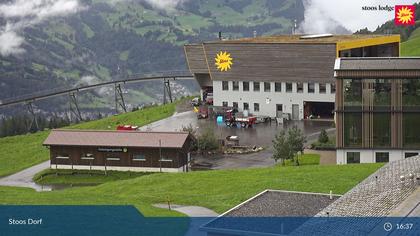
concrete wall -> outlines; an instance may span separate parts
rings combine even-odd
[[[380,149],[382,150],[374,149],[370,150],[362,149],[338,149],[336,152],[337,160],[337,164],[347,164],[347,160],[346,155],[347,152],[360,152],[360,163],[375,163],[375,153],[378,152],[389,152],[389,160],[390,162],[403,159],[405,158],[405,153],[410,152],[416,152],[420,154],[420,150],[386,150]]]
[[[186,164],[184,166],[177,168],[168,168],[146,167],[131,167],[111,166],[107,166],[106,169],[108,171],[122,171],[141,172],[161,172],[159,171],[165,172],[176,173],[181,172],[185,172],[189,169]],[[51,168],[54,169],[64,169],[85,170],[91,170],[89,169],[96,170],[105,171],[105,166],[99,166],[77,165],[59,165],[51,164]]]
[[[213,81],[213,86],[214,106],[222,106],[223,102],[228,102],[228,106],[232,106],[233,102],[238,102],[239,111],[243,111],[243,103],[249,102],[250,114],[257,115],[276,117],[276,104],[283,104],[283,113],[288,113],[292,114],[292,104],[299,104],[299,119],[304,119],[304,101],[321,102],[335,102],[335,93],[331,93],[331,87],[329,83],[326,84],[326,94],[319,94],[319,84],[315,82],[315,93],[308,93],[308,83],[304,83],[303,89],[303,93],[297,93],[297,83],[293,83],[293,88],[292,92],[286,92],[286,83],[282,82],[282,92],[275,92],[275,83],[270,81],[271,87],[271,92],[264,92],[264,86],[263,82],[260,82],[260,92],[253,92],[253,82],[250,82],[249,91],[243,91],[242,82],[239,82],[239,91],[232,91],[232,81],[229,81],[229,90],[227,91],[222,90],[222,81]],[[259,112],[254,112],[254,103],[259,103],[260,108]]]

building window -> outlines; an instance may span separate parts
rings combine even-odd
[[[160,159],[159,160],[159,161],[164,162],[172,162],[172,159],[166,156],[162,155]]]
[[[281,82],[275,82],[275,92],[281,92],[281,88],[282,88]]]
[[[249,103],[244,102],[243,105],[243,110],[249,110]]]
[[[224,107],[228,107],[228,102],[224,101],[222,103],[223,108]]]
[[[389,153],[387,152],[376,152],[375,155],[376,163],[387,162],[389,162]]]
[[[264,82],[264,92],[270,92],[271,90],[271,86],[270,82]]]
[[[309,82],[308,85],[308,93],[314,93],[315,91],[315,84],[313,82]]]
[[[389,147],[391,144],[391,117],[390,113],[374,113],[373,116],[373,143],[374,147]]]
[[[347,164],[356,163],[360,163],[360,152],[347,152],[346,154]]]
[[[416,109],[416,110],[420,109],[420,79],[403,79],[402,82],[402,102],[404,110],[411,110]]]
[[[243,87],[243,91],[249,91],[249,82],[244,82],[242,83]]]
[[[344,143],[345,147],[361,147],[362,143],[362,114],[360,113],[345,113],[344,116],[344,131],[343,129],[344,137]]]
[[[86,154],[82,154],[81,157],[82,160],[93,160],[94,159],[94,155],[91,153],[84,153]]]
[[[253,90],[256,91],[260,91],[260,82],[253,82]]]
[[[412,156],[416,156],[419,154],[416,152],[407,152],[403,155],[405,155],[405,158],[414,157]]]
[[[326,92],[326,84],[322,83],[319,83],[319,93],[321,94],[325,94]]]
[[[335,83],[331,83],[330,86],[330,93],[333,94],[336,92],[336,87]]]
[[[236,108],[237,110],[238,106],[238,102],[233,102],[233,108]]]
[[[134,154],[132,160],[135,161],[146,161],[146,158],[144,154]]]
[[[389,107],[391,104],[391,84],[390,80],[380,79],[376,79],[378,80],[375,80],[374,88],[373,93],[374,91],[374,109],[377,109],[383,107]]]
[[[420,148],[420,127],[419,123],[420,119],[420,113],[403,113],[403,119],[402,123],[403,129],[403,147],[408,148]]]
[[[303,83],[301,82],[297,82],[297,92],[299,93],[303,93]]]
[[[354,110],[361,110],[362,108],[362,80],[360,79],[344,79],[343,82],[344,103],[344,109],[349,110],[349,109]]]
[[[254,103],[254,112],[259,112],[260,108],[259,107],[259,103]]]
[[[224,91],[228,91],[229,89],[229,82],[227,81],[222,81],[222,90]]]
[[[286,92],[292,92],[293,90],[293,84],[291,83],[286,82]]]
[[[233,91],[239,91],[239,81],[232,81],[233,87],[232,85]]]

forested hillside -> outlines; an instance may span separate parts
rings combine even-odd
[[[254,30],[259,35],[290,33],[292,24],[295,19],[299,22],[303,19],[303,5],[301,0],[263,0],[259,1],[245,0],[200,0],[188,1],[171,9],[163,9],[149,4],[145,1],[127,1],[85,0],[82,3],[85,8],[79,12],[65,17],[55,18],[25,29],[23,33],[25,40],[23,47],[25,52],[18,55],[1,56],[0,61],[0,100],[51,88],[74,86],[83,83],[91,83],[125,77],[131,74],[173,70],[186,70],[182,44],[216,38],[219,31],[224,32],[224,37],[241,37],[253,35]],[[132,86],[127,91],[128,102],[135,105],[157,101],[162,92],[161,83],[147,83],[147,90],[145,85]],[[112,91],[107,88],[81,96],[83,109],[109,108],[109,101],[112,101]],[[60,98],[36,104],[43,110],[59,110],[67,106],[66,98]],[[185,95],[196,91],[197,87],[193,82],[179,82],[175,92]]]

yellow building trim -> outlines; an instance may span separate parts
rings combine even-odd
[[[210,68],[210,67],[207,57],[207,52],[206,52],[204,43],[202,43],[203,52],[204,52],[205,59],[207,66],[210,78],[210,80],[213,80],[212,75]]]
[[[343,50],[346,50],[356,48],[372,46],[393,43],[400,43],[400,35],[390,35],[388,36],[382,36],[369,38],[359,39],[347,41],[340,41],[336,43],[336,56],[339,57],[339,52]]]

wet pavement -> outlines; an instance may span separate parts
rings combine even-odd
[[[184,127],[191,125],[195,129],[197,133],[201,133],[208,129],[214,130],[216,137],[223,140],[226,136],[233,135],[239,136],[240,140],[240,145],[255,146],[253,145],[265,147],[264,151],[248,154],[237,154],[223,155],[219,154],[213,155],[193,155],[194,162],[209,167],[212,169],[225,169],[248,168],[272,166],[276,164],[272,157],[272,141],[277,133],[283,129],[289,129],[295,125],[302,130],[307,138],[306,146],[316,140],[321,130],[324,129],[331,135],[335,132],[333,121],[316,121],[312,120],[302,121],[289,121],[282,125],[277,125],[275,121],[271,122],[255,124],[252,128],[231,127],[227,127],[224,123],[220,124],[210,118],[208,119],[197,119],[196,114],[191,111],[188,112],[178,113],[173,116],[153,123],[141,129],[151,131],[180,131]]]
[[[198,133],[202,133],[207,129],[214,129],[216,137],[223,140],[226,136],[233,135],[239,136],[240,140],[240,145],[254,145],[268,147],[272,145],[272,141],[277,133],[281,130],[290,128],[295,125],[302,129],[308,140],[309,139],[313,139],[313,134],[319,132],[323,129],[327,130],[334,127],[333,121],[316,121],[312,120],[302,121],[289,121],[282,125],[277,125],[275,121],[271,122],[255,124],[252,128],[228,127],[223,123],[218,125],[213,119],[197,119],[196,114],[191,111],[188,112],[178,113],[173,116],[153,123],[141,128],[141,130],[166,131],[181,131],[183,126],[185,127],[191,125]]]

